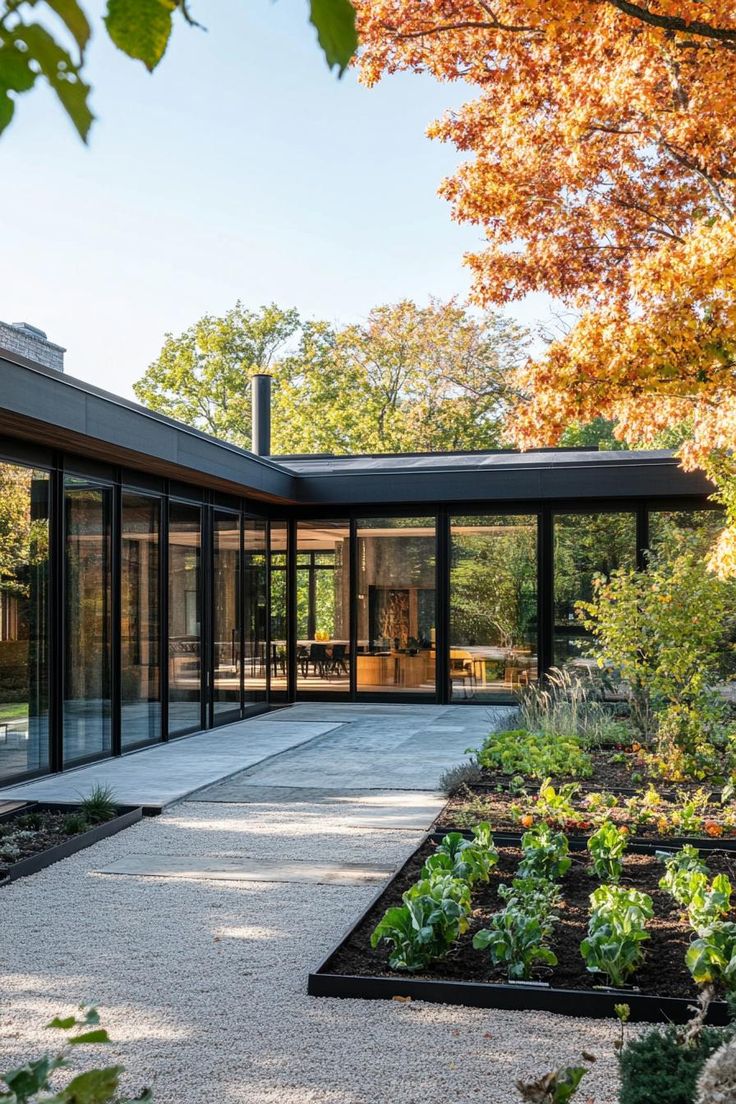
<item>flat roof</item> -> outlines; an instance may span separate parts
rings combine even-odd
[[[0,359],[0,433],[52,449],[58,449],[198,485],[288,506],[330,507],[376,505],[473,503],[491,500],[510,504],[552,499],[581,501],[603,498],[686,498],[707,496],[714,489],[701,472],[683,472],[672,451],[599,451],[590,449],[500,450],[447,453],[289,456],[262,457],[78,379],[4,352]]]

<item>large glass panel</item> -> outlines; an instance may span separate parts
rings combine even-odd
[[[229,715],[239,714],[240,706],[241,645],[240,636],[240,522],[238,514],[215,510],[213,522],[213,605],[214,626],[213,649],[214,662],[213,683],[213,716],[215,722]]]
[[[297,606],[297,685],[300,690],[350,691],[349,568],[350,527],[348,521],[305,521],[298,524],[297,535],[296,596]]]
[[[267,665],[266,661],[268,601],[267,586],[267,528],[264,519],[245,518],[244,524],[245,633],[244,672],[246,702],[265,700],[267,685]]]
[[[202,662],[201,609],[201,507],[171,500],[169,510],[169,731],[173,734],[201,728],[201,684]]]
[[[496,696],[510,694],[537,677],[537,520],[535,515],[454,516],[451,520],[450,671],[453,700],[488,700]]]
[[[272,521],[270,527],[270,600],[271,638],[270,653],[266,661],[270,669],[270,688],[272,692],[286,692],[287,686],[288,656],[287,652],[288,606],[287,554],[288,534],[288,526],[286,522]]]
[[[587,658],[591,640],[578,621],[575,608],[578,601],[590,600],[593,592],[593,579],[598,573],[606,576],[619,567],[634,568],[636,564],[636,516],[632,513],[576,513],[557,514],[554,518],[554,664],[560,666],[569,663],[575,666],[592,667],[593,661]]]
[[[45,472],[0,462],[0,779],[4,782],[16,776],[49,768],[48,711],[48,609],[49,479]]]
[[[160,654],[160,500],[123,490],[121,505],[121,741],[123,749],[161,739]]]
[[[417,518],[383,518],[359,520],[357,531],[357,687],[359,691],[435,693],[436,624],[435,607],[436,524],[434,517]]]
[[[703,558],[707,556],[717,537],[724,527],[724,516],[720,510],[712,509],[708,510],[676,511],[658,510],[649,512],[649,545],[652,553],[661,558],[672,559],[684,552],[690,551]]]
[[[82,478],[65,477],[65,642],[63,734],[64,763],[68,764],[88,757],[109,753],[111,749],[111,526],[112,488]]]

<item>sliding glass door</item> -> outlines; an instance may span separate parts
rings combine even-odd
[[[200,506],[171,499],[169,506],[169,542],[168,617],[169,735],[176,735],[203,727],[202,704],[202,668],[203,651],[202,628],[202,571],[201,540],[202,510]]]
[[[121,745],[123,750],[161,739],[160,616],[160,531],[161,503],[159,499],[123,489],[121,497],[121,614],[120,637],[121,675]]]
[[[240,514],[216,509],[213,513],[212,535],[213,539],[212,606],[213,620],[212,671],[212,723],[216,724],[228,719],[236,719],[240,716],[241,700],[241,632],[240,609],[241,586],[240,573],[241,554]]]

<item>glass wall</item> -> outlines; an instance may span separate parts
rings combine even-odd
[[[86,479],[67,476],[64,482],[65,534],[65,660],[64,665],[63,756],[65,765],[111,752],[111,534],[112,488]]]
[[[435,692],[436,668],[436,522],[434,517],[416,518],[380,518],[359,520],[357,524],[357,689],[366,692],[406,691],[430,694]]]
[[[586,659],[591,638],[583,629],[576,616],[576,602],[590,600],[593,590],[593,579],[598,573],[607,576],[618,567],[635,568],[637,560],[636,551],[636,514],[616,512],[601,513],[562,513],[554,515],[554,621],[553,662],[557,667],[569,663],[577,666],[590,667],[593,661]]]
[[[482,516],[453,516],[450,522],[451,553],[450,570],[450,679],[453,700],[486,700],[514,692],[538,676],[537,637],[537,519],[535,515],[486,515]]]
[[[672,559],[684,552],[690,551],[703,558],[707,556],[724,525],[724,517],[720,510],[683,510],[679,511],[653,510],[649,512],[649,547],[652,553],[658,557]]]
[[[267,551],[267,523],[263,520],[252,518],[244,518],[244,574],[245,608],[244,674],[246,703],[265,700],[267,687],[268,594]]]
[[[169,506],[169,577],[168,584],[169,606],[168,616],[169,626],[169,733],[176,734],[201,728],[202,643],[201,507],[172,499]]]
[[[349,574],[350,526],[348,521],[298,522],[296,560],[297,670],[297,687],[302,690],[350,691],[350,636],[349,613],[350,607]]]
[[[49,766],[48,683],[49,478],[47,473],[0,461],[0,783],[27,773],[46,770]]]
[[[240,518],[238,513],[215,510],[213,519],[213,722],[216,723],[229,715],[239,716],[241,695],[240,584]]]
[[[123,749],[161,739],[160,644],[160,500],[133,492],[123,490],[121,497],[121,742]]]
[[[272,692],[286,692],[288,685],[288,589],[287,564],[288,524],[281,521],[271,521],[270,526],[270,653],[267,657],[266,662],[270,672],[270,688]]]

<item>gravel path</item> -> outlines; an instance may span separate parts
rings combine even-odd
[[[612,1104],[617,1097],[612,1024],[533,1013],[510,1013],[414,1003],[342,1001],[306,997],[306,975],[326,954],[374,894],[373,887],[198,881],[101,875],[99,869],[126,855],[184,854],[398,863],[418,844],[419,832],[345,827],[344,816],[361,808],[343,800],[340,804],[233,804],[183,803],[41,873],[0,890],[0,1069],[38,1054],[53,1040],[41,1026],[56,1012],[66,1013],[84,999],[97,1002],[115,1043],[79,1058],[91,1064],[120,1061],[128,1068],[131,1090],[151,1083],[157,1104],[374,1104],[514,1104],[513,1078],[541,1073],[556,1064],[575,1061],[584,1047],[600,1057],[579,1095],[581,1104]]]

